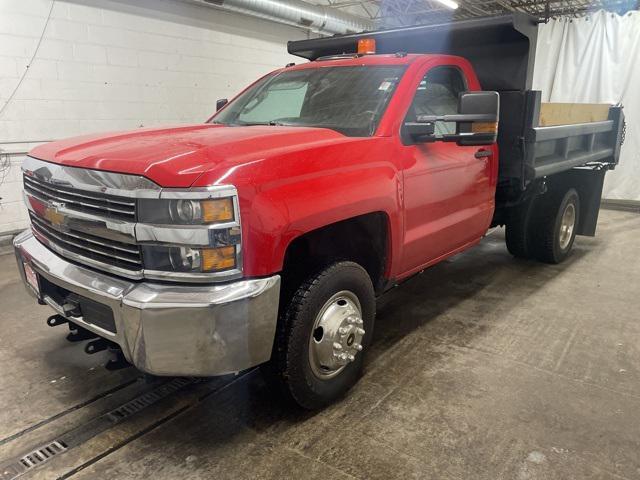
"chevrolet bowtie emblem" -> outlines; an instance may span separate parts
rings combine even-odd
[[[56,202],[49,202],[44,211],[44,217],[53,225],[57,227],[61,227],[65,225],[66,216],[59,210],[64,207],[64,204]]]

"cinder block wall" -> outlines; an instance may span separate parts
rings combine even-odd
[[[26,211],[21,204],[21,181],[19,169],[23,154],[41,141],[58,139],[91,132],[129,129],[144,126],[203,121],[214,111],[216,99],[232,96],[260,76],[284,64],[302,60],[286,53],[286,40],[307,38],[307,33],[302,30],[242,15],[228,13],[178,0],[138,0],[134,1],[84,0],[56,0],[34,61],[30,61],[39,42],[52,4],[51,0],[0,0],[0,110],[4,106],[27,68],[26,76],[0,116],[0,226],[0,234],[27,227]]]

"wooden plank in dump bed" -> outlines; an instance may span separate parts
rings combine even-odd
[[[606,121],[608,117],[610,105],[606,104],[568,103],[541,103],[539,125],[540,127],[574,124],[589,123],[593,122]]]

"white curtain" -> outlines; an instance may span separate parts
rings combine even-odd
[[[626,139],[622,149],[620,164],[615,171],[607,174],[603,197],[611,199],[640,200],[640,12],[634,11],[621,16],[603,11],[599,11],[587,17],[570,19],[562,18],[540,25],[533,82],[533,88],[542,91],[542,101],[547,102],[603,103],[622,103],[627,123]]]

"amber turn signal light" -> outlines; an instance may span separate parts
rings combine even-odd
[[[357,45],[357,53],[361,55],[372,54],[376,54],[376,44],[375,39],[371,38],[367,38],[363,39],[359,39]]]
[[[207,272],[223,270],[234,268],[236,264],[235,246],[225,246],[227,247],[213,248],[206,248],[202,250],[202,271]]]
[[[473,122],[472,125],[472,133],[496,133],[498,128],[498,122]]]
[[[216,223],[228,221],[232,221],[234,216],[233,204],[231,198],[222,198],[224,199],[208,200],[201,201],[202,213],[202,218],[205,223]]]

